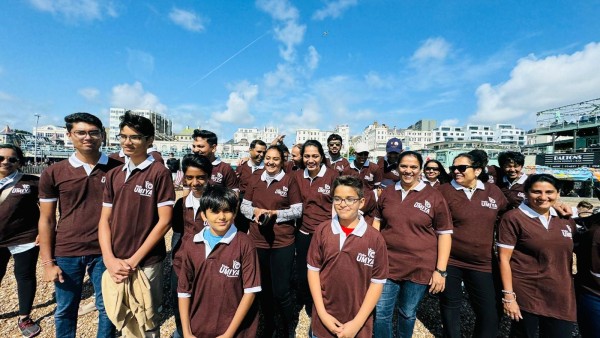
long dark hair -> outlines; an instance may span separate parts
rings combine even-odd
[[[447,183],[451,181],[451,177],[450,176],[446,171],[443,165],[438,161],[434,159],[429,159],[431,160],[426,161],[425,166],[424,164],[423,170],[425,173],[425,167],[426,169],[429,163],[436,163],[439,169],[439,174],[437,178],[441,185],[442,184]]]
[[[483,158],[475,153],[468,152],[470,153],[463,153],[459,154],[454,158],[453,163],[457,158],[461,158],[461,157],[469,159],[470,162],[473,169],[481,169],[481,172],[478,177],[480,181],[486,183],[489,179],[489,175],[486,171],[487,158]]]
[[[301,155],[302,157],[303,158],[306,148],[310,146],[316,147],[321,157],[321,165],[324,165],[325,161],[325,153],[323,148],[320,142],[316,140],[307,140],[302,146],[301,151]],[[303,169],[305,168],[304,162],[302,158],[302,170]]]

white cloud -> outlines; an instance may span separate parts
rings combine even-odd
[[[127,61],[127,67],[130,73],[135,79],[142,80],[148,80],[153,73],[154,69],[154,57],[150,54],[140,50],[131,49],[127,49],[128,60]]]
[[[442,120],[439,125],[440,126],[458,126],[459,122],[460,122],[459,119],[455,118],[454,119],[450,119]]]
[[[444,60],[448,55],[452,46],[444,39],[440,37],[436,38],[430,38],[423,42],[421,46],[415,51],[412,57],[413,61],[421,62],[429,60]]]
[[[161,103],[157,96],[149,92],[146,92],[140,82],[136,82],[133,84],[123,84],[117,85],[112,88],[112,94],[110,102],[112,107],[118,107],[128,109],[150,109],[158,112],[165,113],[167,110],[167,106]]]
[[[187,30],[194,32],[201,32],[205,30],[205,21],[203,18],[193,11],[189,11],[177,8],[173,8],[169,14],[169,17],[171,21]]]
[[[308,70],[312,72],[313,71],[317,69],[320,60],[320,56],[318,52],[315,47],[311,45],[308,49],[308,52],[305,57],[305,63]]]
[[[487,83],[480,85],[476,92],[478,100],[478,108],[476,113],[470,117],[470,121],[491,123],[502,122],[512,122],[533,124],[535,120],[535,113],[542,110],[591,99],[597,98],[600,85],[600,74],[597,69],[600,62],[600,43],[589,43],[583,50],[568,54],[555,55],[539,59],[532,55],[525,58],[520,59],[510,74],[510,80],[497,85]]]
[[[372,71],[371,71],[364,76],[365,83],[371,88],[380,89],[385,88],[389,89],[393,87],[394,80],[393,76],[388,76],[384,79],[379,73]]]
[[[284,45],[279,47],[280,55],[285,61],[290,62],[294,61],[296,54],[295,47],[303,41],[306,30],[306,26],[299,23],[299,11],[287,0],[257,0],[256,4],[258,8],[269,14],[277,23],[274,28],[275,39],[281,42]]]
[[[269,72],[264,75],[265,86],[269,88],[279,90],[288,89],[294,87],[296,83],[296,78],[295,69],[291,65],[286,63],[287,64],[278,64],[276,70]]]
[[[250,106],[256,98],[258,94],[258,86],[247,82],[248,81],[243,81],[235,86],[234,90],[230,94],[226,105],[227,107],[225,111],[213,113],[214,119],[221,122],[239,123],[240,124],[251,123],[254,121],[254,117],[250,112]]]
[[[8,93],[1,91],[0,92],[0,101],[14,101],[17,99],[14,96]]]
[[[339,0],[333,1],[328,2],[324,8],[318,10],[314,13],[312,18],[316,20],[323,20],[329,17],[334,18],[334,19],[340,17],[344,11],[351,7],[356,6],[358,1],[356,0]]]
[[[86,88],[82,88],[78,90],[78,94],[85,98],[86,100],[91,101],[95,100],[99,95],[100,93],[101,92],[97,89],[92,87],[88,87]]]
[[[106,17],[114,17],[119,16],[113,2],[109,0],[28,0],[34,8],[40,11],[50,13],[56,16],[63,17],[70,21],[87,21],[100,20]]]

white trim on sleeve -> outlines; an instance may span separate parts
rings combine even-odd
[[[46,198],[42,199],[43,198],[39,199],[39,202],[44,203],[50,203],[57,202],[58,200],[58,198]]]
[[[177,294],[178,298],[191,298],[192,294],[191,296],[191,293],[180,293],[178,292]]]
[[[112,203],[109,203],[103,202],[102,205],[103,207],[112,208],[113,204],[112,206]]]
[[[374,221],[375,220],[381,221],[383,219],[376,217],[374,217]]]
[[[515,246],[513,246],[505,244],[497,243],[497,246],[503,248],[508,249],[512,249],[510,250],[514,249]]]
[[[384,284],[386,283],[386,279],[378,279],[372,278],[371,281],[372,283],[379,284]]]
[[[443,230],[441,231],[437,231],[435,232],[439,235],[448,234],[453,234],[453,230]]]
[[[590,270],[590,274],[595,277],[600,278],[600,273],[596,273]]]
[[[319,272],[320,270],[320,268],[314,267],[309,264],[307,264],[307,268],[312,271]]]
[[[246,288],[244,289],[244,293],[246,294],[253,293],[257,293],[262,291],[262,290],[261,286],[255,286],[257,287]]]
[[[160,208],[160,207],[174,205],[175,203],[174,201],[170,200],[168,201],[162,202],[157,204],[157,207]]]

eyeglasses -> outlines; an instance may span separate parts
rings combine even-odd
[[[471,165],[459,165],[455,166],[449,166],[450,172],[455,172],[453,171],[457,170],[461,173],[465,172],[468,168],[475,168]]]
[[[426,167],[425,166],[424,171],[439,171],[441,170],[437,167]]]
[[[331,142],[327,144],[332,147],[335,146],[340,147],[341,145],[341,143],[339,142]]]
[[[355,204],[356,202],[360,200],[360,198],[348,197],[350,198],[343,198],[339,197],[335,196],[337,197],[333,197],[333,203],[337,205],[342,204],[340,203],[345,202],[346,205],[351,206]]]
[[[93,139],[100,139],[102,136],[102,132],[99,130],[86,131],[80,130],[70,132],[74,135],[79,139],[83,139],[87,136],[88,136]]]
[[[7,159],[9,163],[13,163],[12,164],[19,162],[19,159],[16,157],[10,157],[0,156],[0,162],[4,162],[5,159]]]
[[[141,135],[131,135],[119,134],[115,137],[121,142],[125,142],[129,139],[132,143],[139,143],[147,136]]]

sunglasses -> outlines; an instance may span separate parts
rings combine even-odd
[[[10,157],[0,156],[0,162],[4,162],[5,159],[7,159],[9,163],[14,163],[12,164],[19,162],[19,159],[16,157]]]
[[[461,173],[463,173],[469,168],[475,168],[471,165],[459,165],[455,166],[450,166],[449,168],[451,172],[455,172],[453,171],[457,170]]]
[[[425,167],[424,170],[427,171],[439,171],[441,170],[437,167]]]

